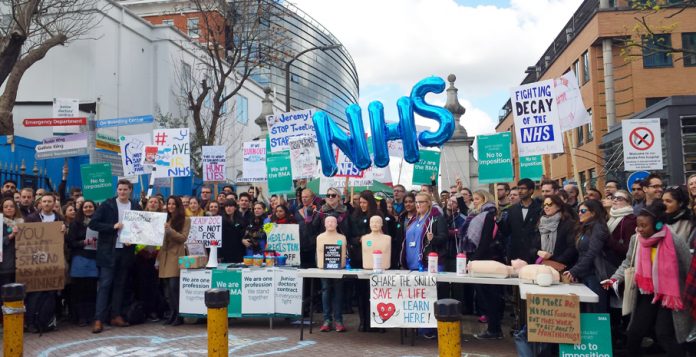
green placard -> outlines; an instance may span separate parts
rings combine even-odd
[[[114,196],[114,191],[112,181],[111,163],[97,163],[95,164],[85,164],[81,165],[81,172],[83,195],[85,199],[92,200],[98,203],[102,202],[109,198]]]
[[[293,192],[293,184],[291,166],[290,155],[290,151],[283,151],[274,153],[267,152],[266,164],[269,190],[269,194],[285,194]]]
[[[528,178],[534,181],[541,180],[543,175],[543,161],[541,155],[534,156],[520,157],[520,179],[524,178]]]
[[[596,356],[606,356],[610,357],[613,355],[612,348],[610,320],[609,314],[602,314],[582,313],[580,317],[581,335],[581,343],[577,345],[567,344],[559,344],[559,356],[587,357]]]
[[[477,136],[478,159],[479,171],[479,183],[484,184],[488,183],[509,182],[514,180],[514,173],[511,156],[511,135],[509,131],[491,135],[481,135]]]
[[[440,166],[440,151],[420,150],[420,160],[414,164],[412,184],[415,185],[431,185],[432,183],[431,177],[433,174],[438,175]]]
[[[242,278],[242,270],[229,270],[215,269],[212,273],[212,282],[211,284],[212,288],[222,288],[230,290],[230,302],[228,306],[228,317],[241,317],[242,306],[242,286],[241,282]]]

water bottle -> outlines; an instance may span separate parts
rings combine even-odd
[[[346,258],[346,263],[345,268],[346,270],[350,270],[352,269],[350,263],[351,258],[350,260],[350,258]]]
[[[466,270],[467,266],[467,258],[466,253],[458,253],[456,257],[456,275],[459,276],[465,276],[467,272]]]
[[[428,256],[428,273],[431,274],[437,274],[438,272],[438,254],[435,252],[430,252]]]

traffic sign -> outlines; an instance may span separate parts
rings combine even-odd
[[[632,130],[629,137],[630,142],[631,146],[638,150],[643,151],[648,149],[652,147],[655,141],[655,136],[653,132],[649,129],[645,127],[639,127]]]
[[[57,151],[53,151],[39,152],[35,153],[35,159],[38,160],[57,158],[66,158],[71,157],[88,155],[87,148],[79,148],[77,149],[70,149]]]
[[[663,157],[660,120],[659,118],[651,118],[647,119],[625,119],[621,121],[622,129],[623,159],[625,171],[638,171],[659,170],[663,170]]]
[[[628,191],[632,193],[632,187],[635,182],[639,180],[643,180],[644,179],[650,175],[650,173],[646,171],[636,171],[638,172],[634,172],[628,177],[627,182],[627,187]]]
[[[75,117],[71,118],[27,118],[23,120],[23,125],[26,127],[34,127],[57,126],[75,126],[86,125],[86,117]]]
[[[96,120],[96,128],[103,128],[121,126],[141,124],[146,124],[154,122],[154,117],[151,115],[144,115],[140,116],[127,117],[110,119]]]

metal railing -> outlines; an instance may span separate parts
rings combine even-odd
[[[16,182],[18,189],[29,187],[35,189],[42,188],[50,191],[54,191],[53,185],[47,174],[47,168],[39,169],[35,161],[34,167],[29,175],[26,171],[25,161],[22,160],[21,164],[4,162],[0,168],[0,182],[4,182],[7,180],[12,180]]]

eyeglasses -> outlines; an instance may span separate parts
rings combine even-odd
[[[612,201],[627,201],[627,198],[626,198],[622,196],[614,196],[610,199],[612,199]]]
[[[648,187],[655,189],[662,188],[664,188],[664,186],[662,185],[649,185]]]
[[[578,210],[580,214],[584,214],[588,212],[588,209],[586,208],[582,208]]]
[[[666,190],[676,190],[680,189],[680,186],[674,185],[675,186],[670,186],[666,187]]]
[[[422,204],[426,204],[429,202],[427,201],[416,201],[414,202],[418,205]]]
[[[339,195],[335,194],[327,194],[326,197],[329,198],[335,198]]]
[[[393,192],[405,192],[405,190],[401,189],[394,189]]]
[[[553,203],[544,203],[543,206],[546,207],[550,207],[554,205]]]

